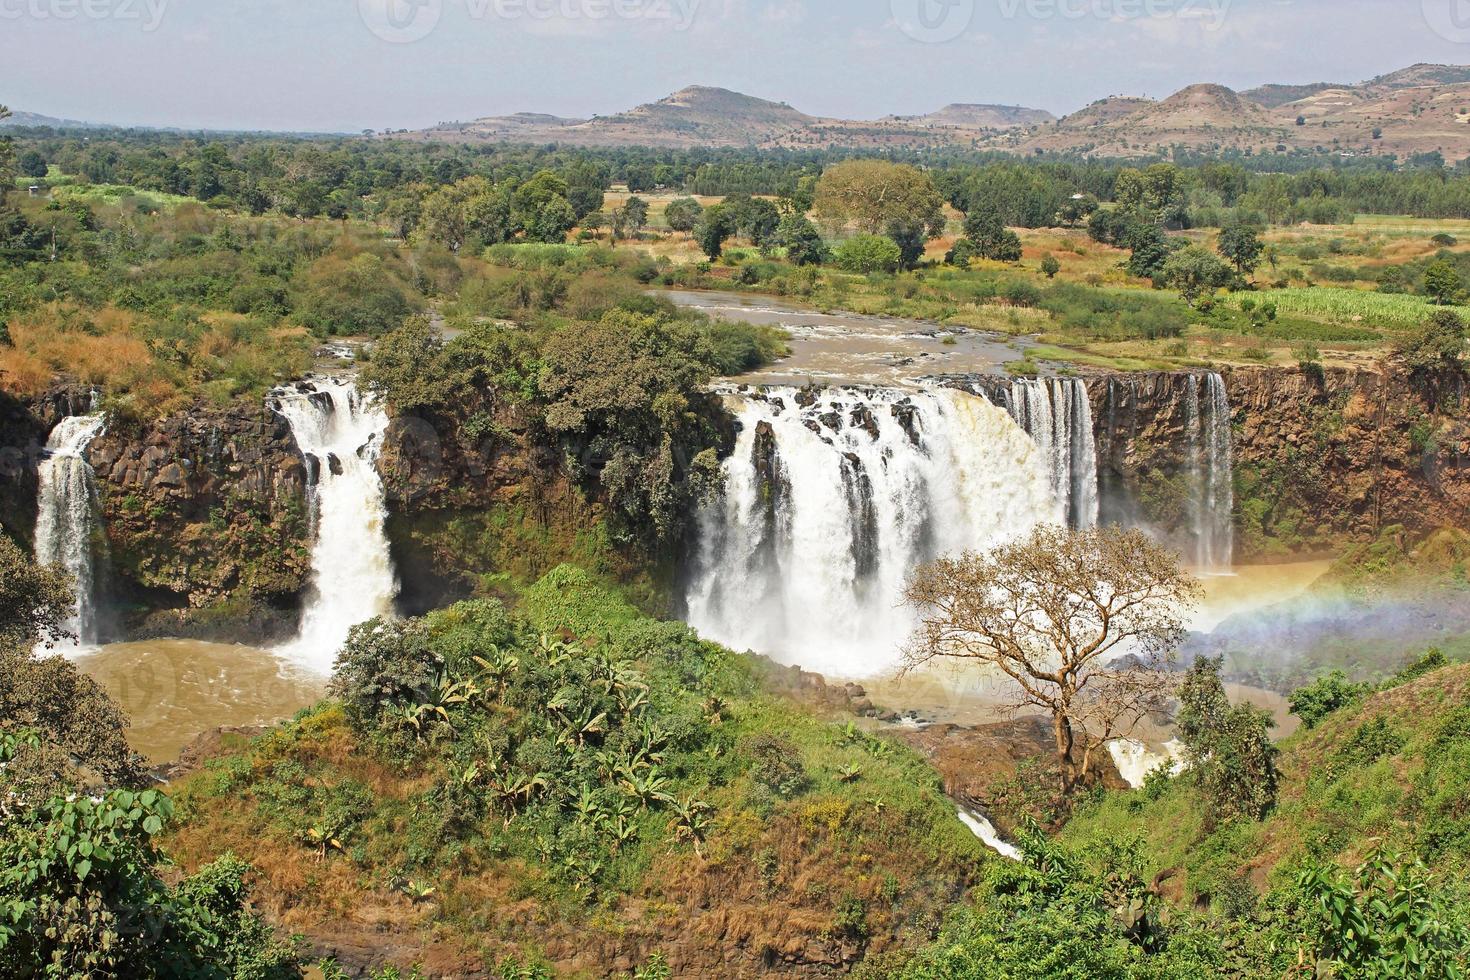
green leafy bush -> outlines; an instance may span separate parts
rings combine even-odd
[[[1372,685],[1350,683],[1344,671],[1334,670],[1311,684],[1296,690],[1290,695],[1288,700],[1291,712],[1299,717],[1306,728],[1313,728],[1329,715],[1344,708],[1357,704],[1372,689]]]

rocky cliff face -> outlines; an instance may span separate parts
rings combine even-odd
[[[1470,527],[1470,410],[1463,379],[1432,383],[1391,367],[1380,371],[1329,369],[1319,373],[1279,368],[1237,369],[1224,375],[1233,415],[1237,560],[1250,561],[1332,550],[1349,541],[1374,540],[1382,528],[1398,524],[1419,535],[1440,527]],[[1105,519],[1143,519],[1167,531],[1181,528],[1187,512],[1189,419],[1187,374],[1160,373],[1088,379],[1093,403]]]
[[[495,403],[486,392],[472,402],[443,413],[427,411],[397,415],[391,423],[379,462],[390,513],[388,532],[402,587],[399,604],[406,614],[419,614],[476,593],[503,591],[506,585],[530,583],[561,563],[570,562],[629,583],[647,599],[655,593],[647,567],[607,539],[602,504],[587,497],[569,478],[559,450],[537,432],[534,421],[517,403]]]
[[[131,616],[131,632],[218,636],[222,638],[259,640],[289,634],[300,593],[306,588],[309,572],[308,474],[286,422],[263,407],[235,406],[222,410],[201,407],[136,428],[113,426],[93,443],[88,454],[96,474],[109,554],[108,593],[122,605],[152,616]]]
[[[254,639],[288,633],[310,570],[309,474],[286,423],[263,406],[236,405],[226,409],[203,407],[139,427],[113,426],[90,447],[107,534],[104,589],[125,611],[127,631]],[[1225,375],[1233,417],[1238,561],[1272,560],[1376,539],[1381,529],[1399,524],[1414,535],[1440,527],[1470,528],[1470,403],[1462,380],[1431,385],[1398,371],[1238,369]],[[564,460],[515,404],[495,404],[458,405],[453,415],[407,414],[393,419],[379,463],[388,499],[394,557],[404,584],[403,610],[419,612],[463,596],[534,578],[567,560],[642,588],[648,608],[658,608],[670,570],[608,540],[601,506],[571,483]],[[1096,431],[1103,519],[1142,520],[1167,532],[1184,530],[1189,515],[1189,380],[1183,373],[1089,377]],[[49,431],[62,417],[90,410],[90,392],[62,384],[29,404],[0,396],[0,527],[27,545],[34,532],[37,465]]]

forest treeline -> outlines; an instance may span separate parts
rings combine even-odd
[[[1470,168],[1464,160],[1450,165],[1436,152],[1404,160],[1347,158],[1305,154],[1201,156],[1181,150],[1164,159],[1116,161],[1049,156],[1022,159],[1006,154],[962,151],[873,153],[842,150],[762,151],[721,148],[678,150],[434,143],[389,139],[180,134],[146,131],[17,129],[13,131],[21,176],[33,180],[58,172],[97,184],[116,184],[189,197],[258,214],[273,210],[296,217],[374,218],[405,209],[404,201],[471,176],[519,184],[548,169],[573,185],[600,190],[619,183],[635,193],[664,189],[703,196],[740,194],[787,196],[832,164],[860,156],[915,163],[940,175],[938,182],[952,192],[977,179],[1026,191],[1017,203],[1015,224],[1034,227],[1053,221],[1057,210],[1049,205],[1078,193],[1111,202],[1120,173],[1166,161],[1186,173],[1190,220],[1201,227],[1219,224],[1222,209],[1246,208],[1268,222],[1335,222],[1352,213],[1388,213],[1430,218],[1470,218]]]

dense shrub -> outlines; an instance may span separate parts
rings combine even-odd
[[[1350,683],[1344,671],[1334,670],[1311,684],[1296,690],[1289,697],[1290,711],[1299,717],[1306,728],[1313,728],[1332,713],[1358,703],[1372,689],[1371,685]]]

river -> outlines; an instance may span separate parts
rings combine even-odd
[[[716,318],[785,327],[790,336],[791,356],[757,371],[739,376],[740,383],[757,385],[858,384],[909,387],[918,386],[922,378],[936,375],[1001,374],[1006,363],[1022,359],[1033,341],[918,320],[840,312],[822,312],[773,296],[710,291],[660,290],[653,293],[686,308],[698,310]]]
[[[267,725],[292,717],[297,711],[318,701],[324,694],[326,680],[300,670],[271,652],[250,647],[188,640],[161,639],[107,645],[75,658],[79,670],[98,681],[118,702],[131,721],[128,737],[132,747],[155,765],[176,759],[181,749],[202,732],[221,727]]]

